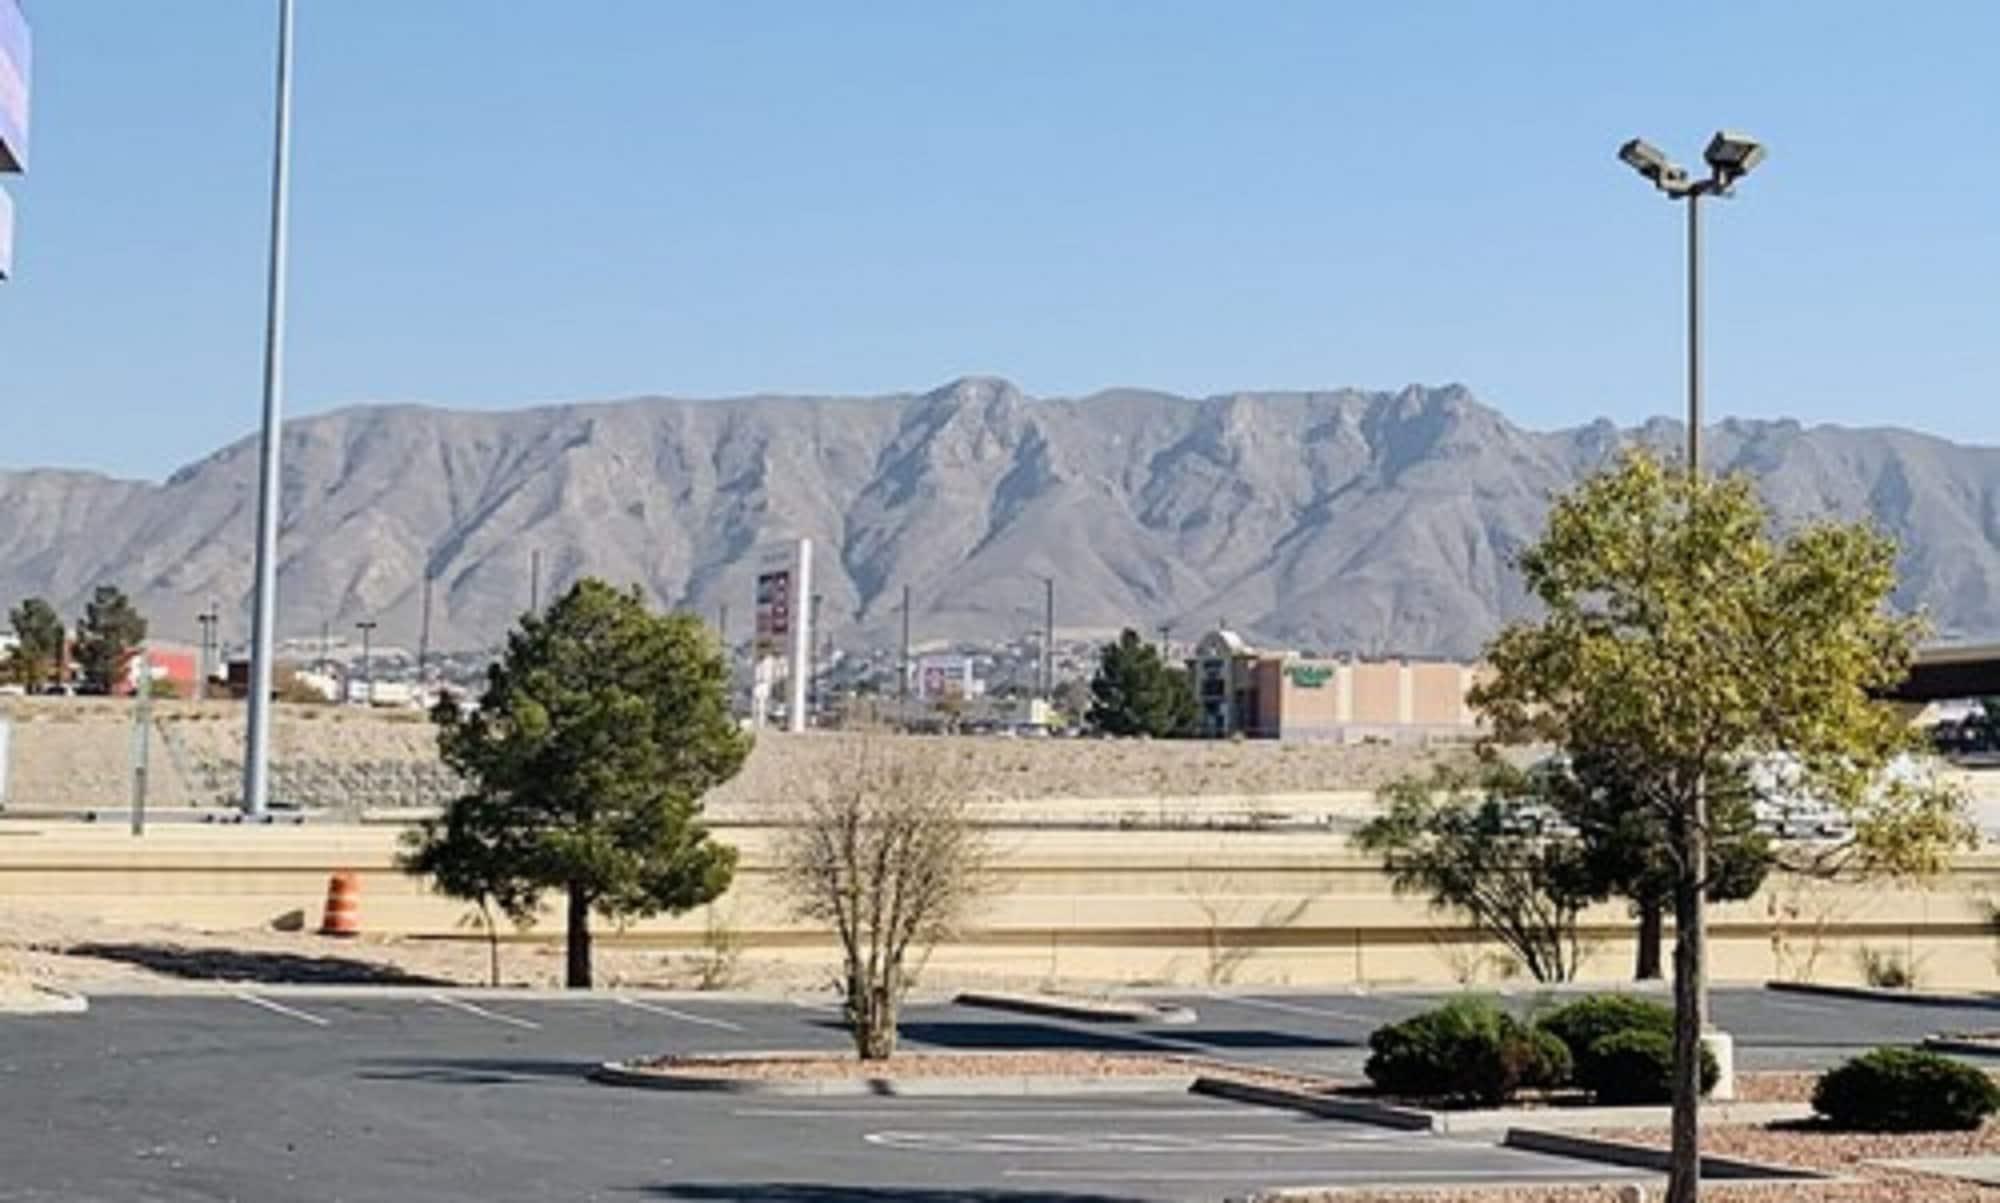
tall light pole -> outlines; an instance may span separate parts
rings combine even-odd
[[[279,28],[264,365],[254,593],[243,792],[243,809],[252,817],[263,817],[268,805],[269,708],[273,677],[284,336],[294,0],[279,0]]]
[[[1700,201],[1705,196],[1730,197],[1734,184],[1766,158],[1766,148],[1754,138],[1739,132],[1721,131],[1714,135],[1703,154],[1711,174],[1698,180],[1643,139],[1633,138],[1621,146],[1618,156],[1671,200],[1685,201],[1687,208],[1687,421],[1686,466],[1690,475],[1700,474],[1700,439],[1702,428],[1702,306]]]
[[[1704,891],[1708,880],[1708,807],[1704,786],[1696,781],[1692,809],[1671,837],[1685,885],[1677,885],[1674,996],[1678,1014],[1694,1016],[1690,1026],[1676,1022],[1671,1150],[1667,1194],[1668,1203],[1692,1203],[1698,1196],[1699,1138],[1697,1058],[1702,1047],[1696,1033],[1707,1032],[1710,1011],[1706,979],[1706,927]],[[1687,204],[1687,416],[1686,469],[1691,483],[1698,486],[1701,472],[1702,388],[1702,309],[1700,201],[1706,196],[1731,196],[1734,184],[1766,158],[1766,148],[1754,138],[1738,132],[1718,131],[1703,152],[1710,175],[1696,180],[1654,146],[1636,137],[1621,146],[1618,157],[1670,198]]]

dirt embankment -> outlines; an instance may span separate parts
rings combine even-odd
[[[1091,740],[934,736],[870,736],[894,753],[951,756],[975,790],[995,799],[1234,797],[1252,799],[1292,793],[1369,790],[1451,751],[1402,746],[1210,741]],[[440,804],[452,795],[456,781],[438,760],[433,730],[421,713],[328,706],[276,706],[272,734],[274,797],[338,812]],[[135,706],[127,699],[9,699],[0,708],[13,727],[6,804],[14,810],[78,810],[126,805],[132,790]],[[159,702],[152,707],[147,798],[154,807],[230,806],[239,794],[244,710],[238,703]],[[833,762],[856,754],[863,737],[834,731],[798,736],[766,731],[741,774],[711,796],[711,805],[724,808],[783,803],[803,781],[817,780]]]

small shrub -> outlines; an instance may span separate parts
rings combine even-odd
[[[1621,994],[1595,994],[1578,999],[1540,1017],[1539,1026],[1555,1035],[1569,1049],[1578,1079],[1591,1075],[1590,1064],[1592,1046],[1605,1037],[1629,1031],[1656,1032],[1671,1037],[1673,1026],[1672,1008],[1652,1000]]]
[[[1504,1102],[1521,1089],[1553,1087],[1567,1079],[1570,1070],[1568,1050],[1551,1034],[1524,1024],[1485,998],[1460,998],[1434,1010],[1376,1030],[1370,1037],[1371,1054],[1364,1071],[1376,1086],[1389,1094],[1494,1105]]]
[[[1913,989],[1917,985],[1918,977],[1915,965],[1907,959],[1893,952],[1879,953],[1871,948],[1863,947],[1858,954],[1861,969],[1865,980],[1869,986],[1880,989]]]
[[[1561,1040],[1570,1053],[1574,1069],[1572,1081],[1605,1104],[1659,1103],[1670,1099],[1674,1010],[1663,1003],[1628,995],[1600,994],[1578,999],[1540,1018],[1540,1026]],[[1700,1079],[1702,1094],[1712,1091],[1720,1073],[1713,1055],[1704,1047],[1701,1053]]]
[[[1814,1090],[1813,1108],[1838,1127],[1863,1131],[1907,1131],[1975,1130],[2000,1107],[2000,1088],[1983,1071],[1935,1053],[1880,1047],[1822,1075]]]
[[[1576,1083],[1589,1091],[1598,1103],[1609,1105],[1663,1103],[1672,1099],[1673,1042],[1670,1035],[1652,1030],[1633,1028],[1600,1037],[1590,1048],[1587,1071],[1579,1067]],[[1712,1092],[1719,1077],[1719,1067],[1711,1052],[1705,1046],[1700,1049],[1699,1083],[1702,1096]]]
[[[1577,1050],[1605,1036],[1634,1028],[1671,1032],[1673,1015],[1671,1006],[1653,1000],[1625,994],[1592,994],[1566,1004],[1540,1017],[1538,1023]]]

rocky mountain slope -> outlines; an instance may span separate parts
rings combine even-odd
[[[377,617],[379,642],[415,644],[426,572],[434,576],[433,646],[460,649],[491,645],[528,601],[530,555],[541,552],[544,594],[585,572],[640,585],[658,602],[714,615],[727,604],[736,636],[747,632],[759,548],[794,534],[813,538],[827,623],[842,639],[894,640],[901,587],[911,585],[917,637],[1007,639],[1039,626],[1042,575],[1058,579],[1059,628],[1076,632],[1170,622],[1183,634],[1223,619],[1275,644],[1368,653],[1469,654],[1522,601],[1509,558],[1537,529],[1548,499],[1629,439],[1674,445],[1679,429],[1667,421],[1624,432],[1606,422],[1552,433],[1519,429],[1457,385],[1390,392],[1243,393],[1199,399],[1123,389],[1072,400],[1032,400],[1002,380],[971,378],[923,394],[865,398],[754,397],[722,401],[643,399],[492,413],[368,406],[295,421],[286,426],[280,632],[299,637]],[[192,640],[197,612],[217,598],[232,639],[246,624],[254,511],[255,439],[244,439],[156,484],[61,471],[0,472],[0,601],[44,593],[73,615],[93,584],[114,580],[135,594],[161,634]],[[1870,515],[1904,543],[1903,604],[1927,606],[1943,636],[2000,634],[2000,452],[1911,433],[1730,421],[1711,431],[1711,463],[1752,473],[1784,516]]]

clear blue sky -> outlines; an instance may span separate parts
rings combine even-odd
[[[1691,160],[1719,124],[1755,131],[1773,152],[1738,200],[1710,209],[1711,393],[1717,412],[1914,427],[2000,443],[2000,4],[1466,3],[670,3],[665,0],[301,0],[290,391],[293,414],[375,399],[490,407],[625,394],[921,390],[963,373],[1000,373],[1043,395],[1130,384],[1184,391],[1462,381],[1518,420],[1541,428],[1679,409],[1681,217],[1612,157],[1636,132]],[[18,281],[0,286],[0,465],[61,464],[155,477],[255,427],[275,0],[29,0],[37,47],[33,174],[7,183],[19,207]]]

